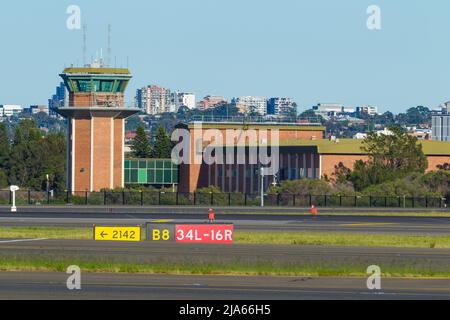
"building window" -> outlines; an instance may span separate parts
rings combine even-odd
[[[91,82],[90,80],[76,80],[76,85],[78,93],[79,92],[90,92],[92,91]]]
[[[101,81],[100,90],[100,92],[112,92],[113,90],[113,86],[114,82],[112,81]]]

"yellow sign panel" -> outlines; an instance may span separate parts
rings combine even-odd
[[[97,227],[97,225],[94,229],[94,241],[120,241],[137,242],[141,241],[141,227]]]

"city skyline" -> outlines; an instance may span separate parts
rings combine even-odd
[[[445,14],[450,5],[442,1],[431,7],[420,1],[411,1],[405,6],[377,0],[382,12],[382,30],[370,31],[366,26],[368,1],[339,3],[323,0],[312,3],[285,0],[277,3],[249,1],[236,7],[235,2],[201,1],[190,3],[174,0],[162,3],[116,2],[113,7],[81,0],[74,3],[81,8],[82,22],[88,24],[88,59],[102,49],[107,53],[107,28],[110,23],[113,28],[113,56],[117,56],[117,66],[126,66],[127,60],[134,76],[125,100],[131,107],[136,89],[151,83],[196,94],[199,99],[208,95],[220,95],[229,99],[242,96],[291,97],[303,111],[321,102],[338,102],[353,106],[368,105],[379,106],[380,111],[404,112],[407,108],[422,105],[433,108],[450,99],[446,83],[446,76],[450,70],[450,64],[447,59],[445,35],[449,28],[445,23]],[[82,60],[82,30],[68,30],[66,26],[68,1],[50,5],[19,1],[5,4],[0,16],[1,30],[10,30],[14,26],[14,32],[0,33],[4,45],[3,58],[0,103],[24,105],[45,104],[60,81],[54,75],[73,63],[80,65]],[[31,74],[41,74],[41,79],[32,79],[34,85],[23,91],[22,74],[25,70]],[[103,9],[108,15],[98,15]]]

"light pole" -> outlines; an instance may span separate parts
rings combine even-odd
[[[261,178],[261,207],[264,207],[264,167],[262,167],[260,172]]]
[[[49,192],[49,174],[46,174],[46,189],[48,195]]]
[[[11,212],[17,212],[16,203],[16,191],[20,190],[18,186],[12,186],[11,185],[10,190],[12,193],[12,203]]]

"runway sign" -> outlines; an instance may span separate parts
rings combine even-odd
[[[94,241],[118,241],[137,242],[141,241],[141,227],[108,227],[94,226]]]
[[[147,226],[147,240],[157,242],[195,243],[212,244],[234,244],[234,225],[226,224],[159,224],[149,223]]]

